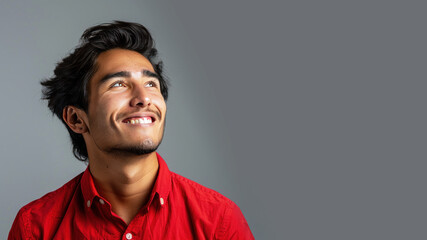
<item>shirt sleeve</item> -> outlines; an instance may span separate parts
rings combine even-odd
[[[28,239],[32,239],[30,236],[30,225],[29,220],[25,218],[25,214],[22,208],[18,213],[12,225],[11,229],[9,233],[8,240],[15,240]]]
[[[230,207],[226,208],[222,221],[214,237],[219,240],[227,239],[238,240],[254,240],[254,237],[251,232],[246,220],[243,215],[239,207],[233,202]]]

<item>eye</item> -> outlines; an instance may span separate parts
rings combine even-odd
[[[153,81],[148,81],[150,82],[147,82],[145,86],[148,87],[157,87],[157,83]]]
[[[116,81],[118,82],[114,82],[110,87],[111,88],[122,87],[126,86],[125,85],[123,81]]]

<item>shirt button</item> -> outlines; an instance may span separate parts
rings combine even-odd
[[[160,204],[163,205],[164,205],[164,199],[162,198],[160,198]]]
[[[132,234],[131,233],[127,233],[126,235],[126,239],[130,240],[131,238],[132,240]]]
[[[104,200],[103,199],[99,199],[100,204],[103,204],[101,205],[105,204]]]
[[[91,203],[89,199],[87,202],[87,207],[90,207]]]

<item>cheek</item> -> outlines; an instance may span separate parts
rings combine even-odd
[[[151,97],[151,102],[155,104],[162,112],[166,112],[166,104],[162,95],[160,94],[153,94]]]
[[[93,116],[91,116],[92,120],[92,122],[96,122],[96,124],[104,125],[109,123],[107,122],[110,121],[114,120],[117,115],[118,110],[122,108],[122,106],[126,104],[126,102],[123,98],[119,98],[111,96],[106,96],[104,97],[99,99],[95,105],[94,103],[92,110]]]

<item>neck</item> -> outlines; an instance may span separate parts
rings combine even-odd
[[[149,198],[157,176],[158,168],[158,160],[155,152],[140,156],[124,156],[110,155],[94,157],[89,156],[89,168],[94,180],[96,188],[100,195],[109,201],[112,206],[112,210],[128,224],[138,212],[141,207],[145,205]]]

